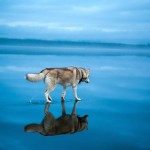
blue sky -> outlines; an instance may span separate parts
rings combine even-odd
[[[128,0],[124,1],[116,0],[66,0],[0,0],[0,37],[19,38],[34,38],[38,39],[61,40],[85,40],[113,42],[132,43],[150,43],[150,0]]]

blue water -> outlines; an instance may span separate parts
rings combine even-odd
[[[52,149],[58,150],[62,149],[67,150],[67,149],[78,150],[82,149],[125,150],[146,150],[150,149],[150,78],[150,57],[143,55],[107,55],[100,55],[95,55],[84,55],[81,53],[85,53],[82,48],[75,49],[76,55],[74,53],[67,55],[59,55],[59,52],[54,55],[50,54],[36,55],[36,51],[30,51],[30,55],[26,54],[18,54],[18,48],[15,52],[15,47],[12,47],[13,54],[8,53],[7,48],[3,47],[0,51],[0,115],[0,149],[5,150],[9,149],[13,150]],[[26,133],[24,130],[24,126],[31,123],[40,123],[45,115],[44,114],[45,101],[44,96],[45,87],[43,82],[33,83],[27,82],[24,77],[26,73],[31,73],[38,72],[47,67],[65,67],[68,66],[80,66],[91,69],[90,82],[89,84],[83,83],[78,86],[78,96],[82,99],[77,106],[77,114],[80,116],[88,115],[88,129],[77,133],[53,136],[44,136],[37,133]],[[62,88],[58,85],[55,90],[51,95],[53,101],[49,110],[56,118],[61,116],[61,104],[60,99]],[[72,89],[68,87],[65,104],[67,113],[70,114],[74,103],[74,99]],[[28,47],[19,47],[25,50],[23,51],[28,51]],[[111,49],[111,53],[115,52],[115,48]],[[89,48],[90,54],[93,50]],[[63,51],[67,53],[63,47]]]

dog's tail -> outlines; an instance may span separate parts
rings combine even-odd
[[[44,79],[46,75],[46,71],[41,71],[40,73],[30,74],[26,74],[26,80],[33,82],[41,81],[44,80]]]
[[[45,75],[42,74],[42,73],[39,73],[35,74],[26,74],[26,80],[33,82],[35,82],[40,81],[44,79]]]

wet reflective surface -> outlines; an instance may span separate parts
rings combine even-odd
[[[46,136],[51,135],[67,134],[71,134],[77,132],[87,129],[88,129],[88,120],[87,122],[88,115],[84,115],[83,117],[78,117],[80,116],[76,114],[76,106],[79,101],[75,101],[74,104],[71,114],[66,114],[65,102],[63,101],[61,102],[62,108],[62,112],[61,116],[56,119],[55,118],[52,112],[49,112],[50,103],[47,102],[45,106],[44,113],[45,111],[45,116],[40,124],[33,123],[26,125],[24,129],[25,129],[26,132],[37,132],[41,134]]]
[[[86,57],[80,56],[48,56],[8,55],[0,55],[1,64],[0,65],[0,150],[31,150],[35,149],[39,150],[43,149],[68,150],[98,149],[107,150],[150,150],[150,83],[150,57],[122,56],[97,56],[99,57],[93,56]],[[82,100],[77,104],[76,113],[80,117],[87,115],[89,115],[88,122],[88,130],[83,130],[79,132],[72,131],[72,124],[64,130],[66,133],[75,132],[75,134],[62,134],[55,136],[44,136],[36,132],[27,133],[24,129],[28,124],[40,124],[45,116],[44,107],[45,109],[45,101],[44,94],[45,88],[43,82],[35,83],[29,83],[24,78],[26,73],[39,71],[47,67],[60,67],[69,66],[71,62],[71,66],[83,66],[91,69],[90,84],[82,83],[78,86],[78,95]],[[62,106],[60,96],[61,98],[62,87],[58,86],[52,94],[53,100],[47,112],[54,114],[55,119],[62,117]],[[72,93],[72,89],[68,87],[65,102],[66,114],[71,115],[75,100]],[[67,116],[67,121],[69,121]],[[63,131],[64,129],[59,130]]]

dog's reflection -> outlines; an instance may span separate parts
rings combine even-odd
[[[62,106],[62,115],[57,119],[56,120],[52,113],[48,112],[49,106],[50,108],[50,103],[46,103],[44,111],[46,115],[45,116],[41,123],[42,124],[34,124],[36,123],[29,124],[25,126],[25,131],[28,132],[37,132],[41,134],[46,136],[50,135],[50,136],[54,135],[65,134],[69,134],[77,132],[84,130],[88,128],[88,120],[87,122],[88,115],[84,115],[83,117],[79,117],[76,113],[76,106],[78,102],[79,101],[75,101],[71,114],[66,114],[65,106],[64,101],[61,102]]]

